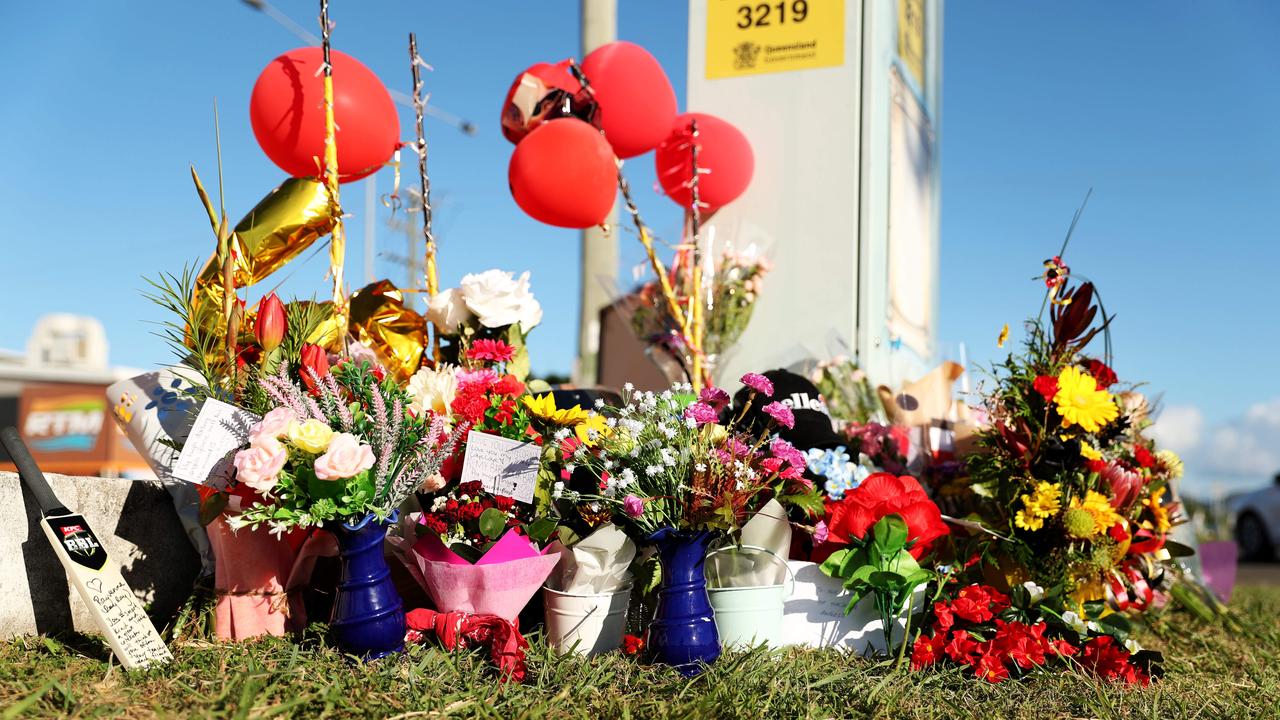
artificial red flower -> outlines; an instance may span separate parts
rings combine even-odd
[[[911,661],[913,669],[917,670],[935,663],[943,657],[943,642],[945,638],[945,633],[936,633],[929,635],[920,635],[913,645]]]
[[[1044,665],[1045,660],[1045,654],[1043,646],[1026,625],[1020,622],[1014,622],[1006,623],[997,619],[997,632],[992,642],[994,647],[1006,658],[1022,669],[1029,669],[1034,666]]]
[[[1058,391],[1058,381],[1056,377],[1050,376],[1038,376],[1033,383],[1034,390],[1040,394],[1044,399],[1046,403],[1052,402]]]
[[[1009,672],[1004,662],[1004,658],[998,653],[994,651],[989,651],[978,656],[977,661],[973,665],[977,677],[994,684],[1000,682],[1009,677]]]
[[[1131,684],[1148,684],[1149,677],[1130,662],[1130,652],[1116,645],[1112,636],[1103,635],[1090,640],[1085,644],[1081,660],[1083,666],[1092,670],[1101,677],[1111,680],[1123,680]]]
[[[1087,365],[1087,370],[1094,378],[1097,384],[1100,389],[1105,389],[1116,383],[1118,380],[1116,373],[1104,363],[1096,359],[1090,359]]]
[[[929,498],[917,480],[909,476],[897,477],[888,473],[876,473],[871,475],[856,488],[847,492],[840,501],[828,501],[826,508],[826,521],[830,531],[828,541],[814,551],[814,560],[820,562],[842,546],[856,539],[864,539],[874,524],[887,515],[899,514],[908,526],[908,538],[915,542],[909,551],[917,560],[931,550],[934,540],[949,533],[949,527],[942,521],[939,509]]]
[[[330,373],[330,367],[327,352],[318,345],[308,343],[303,345],[300,351],[301,375],[304,383],[312,394],[318,395],[320,390],[316,382],[316,378],[322,379]]]
[[[260,302],[257,316],[255,322],[254,332],[257,343],[264,351],[269,352],[278,347],[283,340],[287,330],[287,319],[285,307],[275,293],[271,292]]]
[[[508,362],[513,359],[516,351],[515,347],[499,339],[478,339],[473,342],[466,352],[466,358],[473,360],[482,360],[497,363]]]
[[[969,622],[976,623],[987,622],[993,618],[993,614],[990,609],[990,605],[985,598],[965,597],[958,597],[952,601],[952,608],[956,616]]]
[[[1154,464],[1155,460],[1153,454],[1145,447],[1140,445],[1135,447],[1134,457],[1139,466],[1146,468],[1151,468]]]
[[[945,602],[940,601],[934,603],[935,628],[944,632],[952,627],[955,622],[955,617],[952,608]]]
[[[958,663],[971,664],[976,658],[979,645],[966,631],[954,630],[951,634],[951,639],[944,645],[944,651],[951,660]]]
[[[645,641],[642,637],[635,635],[628,634],[623,636],[623,644],[622,649],[625,655],[636,655],[642,651],[646,645]]]

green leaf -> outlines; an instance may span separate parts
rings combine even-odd
[[[896,572],[879,570],[869,573],[868,581],[873,587],[886,590],[892,590],[904,585],[907,578]]]
[[[974,483],[969,486],[972,492],[976,495],[987,498],[994,498],[996,494],[996,483],[993,481],[981,483]]]
[[[526,536],[540,544],[545,544],[556,530],[559,522],[554,518],[545,517],[536,520],[526,525],[525,528]]]
[[[845,561],[854,553],[850,548],[844,548],[834,552],[821,564],[820,568],[823,573],[831,577],[845,577],[842,572]]]
[[[530,369],[530,360],[525,341],[525,337],[521,330],[519,322],[508,327],[506,335],[506,343],[518,348],[512,360],[506,363],[506,371],[522,381],[528,376]]]
[[[872,531],[875,545],[883,557],[893,557],[905,546],[908,535],[907,524],[900,515],[892,514],[883,517],[874,525]]]
[[[582,539],[572,528],[566,525],[560,525],[556,531],[558,540],[567,547],[571,547]]]
[[[480,516],[478,521],[480,532],[487,537],[495,540],[502,535],[506,528],[507,515],[501,511],[495,508],[487,508]]]
[[[1193,556],[1196,551],[1192,548],[1176,541],[1165,539],[1164,547],[1169,553],[1171,557],[1176,558]]]
[[[850,599],[846,606],[845,611],[846,615],[850,614],[858,603],[863,599],[865,593],[855,591],[850,593]]]

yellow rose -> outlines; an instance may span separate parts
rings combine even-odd
[[[310,419],[303,422],[294,422],[290,423],[287,433],[290,444],[305,452],[318,454],[326,451],[335,432],[325,423],[315,419]]]

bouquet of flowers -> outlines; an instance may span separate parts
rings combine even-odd
[[[621,408],[604,407],[606,432],[587,431],[594,447],[579,442],[567,445],[566,464],[586,466],[599,481],[598,487],[581,493],[581,497],[612,508],[623,522],[647,536],[661,529],[735,531],[770,499],[776,498],[785,506],[795,506],[812,516],[820,512],[822,502],[805,476],[806,457],[783,439],[771,440],[768,430],[755,436],[742,432],[739,423],[750,404],[773,395],[770,380],[750,372],[741,379],[752,390],[746,405],[722,425],[719,414],[728,407],[729,395],[717,387],[706,387],[694,401],[689,384],[678,384],[660,393],[637,391],[627,384]],[[792,410],[778,401],[763,405],[773,428],[794,425]],[[580,493],[559,483],[555,494],[575,496]]]
[[[1158,451],[1143,431],[1148,424],[1146,401],[1132,389],[1123,389],[1108,363],[1085,352],[1091,340],[1108,329],[1109,317],[1094,325],[1099,309],[1091,282],[1070,288],[1067,267],[1057,258],[1047,262],[1053,272],[1045,274],[1053,304],[1047,329],[1039,320],[1028,322],[1025,352],[1011,355],[997,370],[997,386],[986,402],[991,425],[978,436],[983,452],[968,457],[968,486],[978,502],[978,516],[990,532],[976,537],[985,570],[1013,586],[1028,579],[1046,587],[1063,587],[1072,603],[1106,600],[1114,610],[1149,606],[1163,574],[1160,563],[1170,556],[1166,539],[1177,505],[1165,498],[1171,482],[1181,474],[1181,463],[1172,452]]]
[[[528,374],[529,364],[526,341],[529,332],[542,321],[542,307],[531,292],[528,271],[516,277],[510,272],[492,269],[481,273],[464,275],[458,287],[442,290],[431,298],[425,318],[435,326],[438,336],[449,340],[451,344],[441,349],[444,361],[460,364],[469,358],[475,359],[470,350],[479,343],[499,341],[513,348],[511,356],[505,361],[509,372],[522,379]]]
[[[838,357],[829,361],[818,364],[810,374],[810,379],[821,393],[832,417],[849,424],[863,424],[883,419],[885,414],[880,398],[863,370],[848,357]]]
[[[1029,581],[1015,587],[1007,594],[987,585],[971,584],[956,591],[951,599],[934,602],[932,625],[914,641],[911,654],[912,668],[918,670],[944,661],[972,669],[975,676],[993,683],[1051,667],[1080,667],[1104,679],[1142,685],[1148,684],[1153,673],[1158,673],[1159,654],[1144,649],[1128,635],[1128,627],[1114,614],[1106,628],[1094,621],[1086,621],[1074,611],[1058,612],[1051,607],[1055,604],[1043,588]]]
[[[908,429],[902,426],[881,424],[876,422],[859,423],[849,422],[841,429],[849,444],[828,449],[816,448],[807,451],[808,471],[824,479],[822,488],[831,500],[841,500],[846,492],[856,488],[872,474],[883,472],[897,474],[906,473],[910,441]]]

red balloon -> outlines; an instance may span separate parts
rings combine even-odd
[[[250,118],[255,137],[267,156],[284,171],[295,177],[317,176],[324,159],[323,77],[316,74],[322,62],[322,48],[307,47],[289,51],[270,62],[257,79],[250,100]],[[390,159],[399,141],[399,120],[389,93],[374,73],[356,59],[339,51],[331,50],[339,181],[346,182],[357,180],[374,172]]]
[[[642,47],[628,42],[614,42],[599,47],[584,58],[582,68],[595,94],[599,107],[599,121],[609,143],[619,158],[627,158],[642,154],[654,148],[669,132],[677,111],[676,96],[667,75],[656,59]]]
[[[532,130],[555,115],[557,108],[546,107],[552,102],[563,99],[565,93],[572,95],[579,93],[582,87],[569,69],[570,60],[566,60],[556,64],[538,63],[523,71],[513,82],[505,98],[501,118],[501,128],[504,136],[512,143],[517,143]]]
[[[750,182],[754,167],[754,158],[750,144],[745,135],[732,124],[715,116],[699,113],[687,113],[677,117],[670,133],[657,148],[655,159],[657,177],[665,193],[683,208],[691,205],[692,154],[691,120],[697,120],[699,152],[699,199],[709,213],[733,201],[745,191]]]
[[[604,222],[614,203],[617,184],[617,169],[613,151],[598,130],[586,122],[573,118],[562,118],[548,121],[532,131],[516,146],[509,165],[509,183],[513,197],[522,210],[535,219],[554,226],[570,228],[587,228]]]

